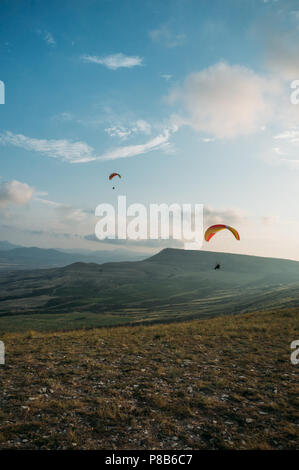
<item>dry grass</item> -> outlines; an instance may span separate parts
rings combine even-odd
[[[284,310],[192,321],[184,323],[154,326],[124,327],[53,333],[6,334],[0,338],[6,343],[6,366],[0,366],[0,449],[234,449],[298,449],[298,367],[290,363],[290,343],[299,338],[297,310]]]

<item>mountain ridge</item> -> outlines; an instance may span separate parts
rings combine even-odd
[[[84,262],[88,263],[93,262],[102,263],[111,261],[120,262],[130,259],[134,260],[143,259],[146,255],[143,253],[137,253],[127,250],[106,250],[90,252],[86,254],[66,252],[52,248],[26,247],[17,246],[1,250],[1,244],[0,246],[0,269],[10,270],[25,269],[32,269],[56,267],[60,267],[77,262]]]
[[[78,326],[102,325],[160,321],[175,321],[184,319],[268,309],[282,305],[296,307],[299,303],[299,262],[274,258],[266,258],[235,254],[200,251],[193,252],[175,249],[166,249],[153,256],[141,261],[103,263],[103,264],[78,262],[62,267],[4,272],[0,273],[0,331],[2,318],[7,317],[5,325],[9,325],[9,320],[20,322],[22,318],[28,322],[31,314],[34,329],[35,318],[42,318],[43,325],[53,324],[59,320],[67,327],[71,318],[77,318]],[[221,259],[221,269],[214,270],[215,256]]]

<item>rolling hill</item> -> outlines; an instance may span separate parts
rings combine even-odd
[[[299,263],[294,261],[231,254],[197,251],[187,251],[175,249],[165,249],[156,255],[143,261],[99,264],[78,262],[61,268],[6,272],[0,274],[0,330],[32,328],[41,329],[69,329],[82,327],[149,322],[165,322],[230,313],[238,313],[280,307],[294,307],[299,305]],[[217,271],[213,269],[216,262],[221,262],[221,269]]]

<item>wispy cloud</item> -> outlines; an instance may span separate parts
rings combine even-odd
[[[275,146],[273,149],[276,155],[270,159],[270,163],[286,166],[291,169],[299,169],[299,159],[297,158],[298,154],[299,146],[299,128],[284,131],[274,136],[274,140],[279,142],[277,142],[279,146]]]
[[[37,30],[37,34],[41,36],[44,41],[50,46],[55,46],[56,44],[56,42],[53,36],[49,31],[43,30]]]
[[[131,134],[132,133],[131,130],[123,126],[119,126],[115,125],[117,126],[110,126],[112,127],[105,128],[105,132],[111,137],[117,137],[121,139],[126,140]]]
[[[59,207],[63,204],[56,202],[46,199],[42,198],[38,196],[35,196],[34,199],[36,201],[46,205],[54,208]]]
[[[90,217],[90,214],[86,211],[82,209],[78,208],[75,208],[71,206],[61,204],[61,205],[56,208],[56,211],[61,219],[62,220],[66,223],[68,224],[82,222],[86,220],[86,219]]]
[[[172,77],[172,75],[170,74],[161,74],[161,76],[165,81],[169,81]]]
[[[112,137],[116,136],[124,140],[125,140],[130,136],[137,134],[144,134],[149,135],[151,132],[151,125],[147,122],[143,120],[140,119],[133,123],[130,127],[126,127],[121,125],[117,125],[109,127],[105,129],[105,132]]]
[[[120,158],[125,158],[132,157],[150,152],[156,150],[166,150],[169,145],[169,140],[172,133],[177,131],[177,127],[172,129],[165,129],[163,133],[143,144],[118,147],[114,149],[108,151],[96,158],[102,160],[112,160]]]
[[[297,129],[291,129],[293,130],[288,130],[274,136],[274,139],[278,140],[282,140],[286,141],[290,143],[299,143],[299,130]]]
[[[143,59],[138,56],[128,56],[122,53],[119,53],[100,57],[99,56],[85,55],[81,55],[81,61],[103,65],[112,70],[116,70],[119,68],[130,68],[143,65]]]
[[[83,222],[90,218],[93,213],[90,211],[68,205],[50,200],[39,197],[34,197],[34,200],[47,206],[53,209],[57,215],[60,220],[64,222],[64,224],[70,224],[74,223]]]
[[[186,40],[186,35],[184,34],[173,33],[168,26],[164,24],[165,25],[162,25],[157,29],[150,31],[149,34],[153,42],[162,43],[165,47],[169,48],[173,48],[179,46],[181,46]]]
[[[33,150],[53,158],[60,158],[71,163],[83,163],[95,160],[96,158],[93,152],[93,148],[84,142],[74,142],[65,139],[61,140],[56,140],[38,139],[27,137],[21,134],[14,134],[10,132],[6,132],[5,134],[0,135],[0,143],[9,144],[29,150]]]
[[[154,138],[142,144],[133,145],[118,147],[107,151],[100,155],[96,154],[94,149],[85,142],[73,142],[65,139],[61,140],[56,140],[38,139],[27,137],[21,134],[15,134],[8,132],[0,135],[0,143],[13,145],[28,150],[32,150],[53,158],[59,158],[70,163],[85,163],[97,160],[112,160],[120,158],[125,158],[132,157],[147,153],[154,150],[161,150],[166,151],[170,145],[169,140],[172,134],[178,130],[178,126],[174,125],[167,128],[160,134]]]

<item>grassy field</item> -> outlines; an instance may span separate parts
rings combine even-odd
[[[0,367],[0,449],[254,449],[298,449],[299,430],[298,411],[298,367],[290,363],[290,343],[299,337],[298,309],[276,311],[260,312],[164,325],[107,328],[50,333],[32,332],[2,334],[0,338],[6,345],[6,365]]]

